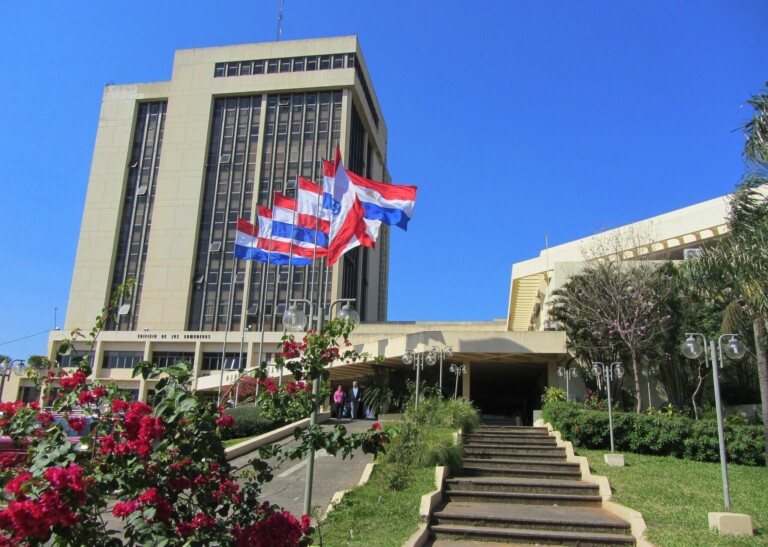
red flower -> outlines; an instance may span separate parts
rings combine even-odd
[[[74,431],[81,435],[87,426],[87,422],[85,418],[77,417],[67,417],[67,422],[70,428]]]
[[[120,518],[125,518],[134,512],[139,509],[139,502],[136,500],[131,500],[127,502],[118,502],[115,506],[113,510],[113,516]]]
[[[96,403],[97,399],[93,392],[89,391],[84,391],[79,394],[78,399],[78,403],[82,405]]]
[[[98,397],[102,397],[106,395],[106,390],[102,387],[97,387],[92,390],[93,394]]]
[[[45,411],[38,413],[36,421],[40,423],[43,428],[49,427],[54,421],[54,416],[49,411]]]
[[[18,475],[14,478],[10,480],[7,484],[4,489],[5,491],[18,497],[23,494],[24,487],[26,483],[32,479],[32,475],[28,471],[23,471]]]
[[[124,401],[119,399],[115,399],[112,403],[111,409],[113,413],[118,414],[124,412],[130,408],[130,404]]]
[[[381,429],[381,425],[379,422],[375,422],[371,427],[372,430],[379,430]]]
[[[62,390],[69,391],[74,389],[86,383],[86,376],[84,372],[77,370],[70,378],[62,377],[59,382]]]

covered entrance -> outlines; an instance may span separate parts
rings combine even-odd
[[[470,398],[486,418],[510,418],[524,425],[533,425],[533,409],[541,409],[541,396],[547,381],[547,365],[535,363],[495,363],[471,362],[471,371]]]

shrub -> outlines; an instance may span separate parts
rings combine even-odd
[[[258,380],[261,387],[259,395],[258,395],[260,414],[275,423],[281,425],[300,420],[309,416],[312,411],[313,405],[312,386],[303,382],[291,382],[277,386],[271,379],[265,381]]]
[[[256,436],[274,429],[279,426],[275,421],[267,417],[261,415],[258,408],[251,405],[242,406],[226,410],[226,414],[231,415],[235,420],[234,425],[224,430],[222,436],[224,440]]]
[[[681,416],[651,415],[617,412],[613,413],[615,445],[617,449],[641,454],[658,455],[669,455],[696,461],[719,462],[719,448],[716,422],[711,420],[694,420]],[[543,410],[544,419],[576,446],[595,449],[609,449],[609,418],[607,412],[581,409],[576,403],[556,402],[544,405]],[[764,449],[762,430],[759,426],[737,425],[728,424],[725,428],[727,455],[730,462],[746,465],[762,465]]]
[[[393,428],[396,433],[387,451],[382,457],[382,462],[395,464],[395,470],[389,482],[391,488],[403,481],[403,476],[410,467],[431,467],[437,465],[449,465],[453,469],[460,469],[463,461],[463,450],[461,446],[454,444],[452,433],[459,428],[469,431],[480,423],[479,415],[470,402],[463,399],[449,400],[431,396],[420,401],[418,411],[413,405],[407,408],[401,421]]]
[[[545,386],[544,393],[541,398],[543,404],[554,402],[558,402],[567,401],[567,395],[565,390],[552,386]]]

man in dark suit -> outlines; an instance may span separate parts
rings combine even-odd
[[[362,393],[362,389],[358,385],[358,381],[353,381],[352,387],[348,393],[348,399],[350,406],[350,418],[353,420],[357,419],[361,409],[363,405]]]

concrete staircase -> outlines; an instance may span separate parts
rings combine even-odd
[[[447,480],[444,503],[436,508],[430,524],[430,534],[434,546],[468,546],[483,542],[495,542],[509,545],[528,544],[542,544],[593,546],[626,546],[635,544],[628,523],[602,509],[602,501],[597,485],[581,481],[580,465],[566,461],[565,448],[557,448],[555,437],[550,437],[546,428],[499,425],[485,425],[464,438],[465,457],[463,475]]]

